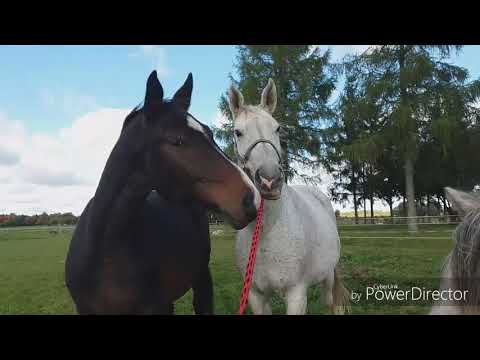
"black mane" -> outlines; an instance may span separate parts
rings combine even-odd
[[[138,105],[125,117],[124,123],[122,127],[122,133],[126,127],[130,124],[131,120],[135,118],[142,110],[143,112],[143,103],[142,103]]]

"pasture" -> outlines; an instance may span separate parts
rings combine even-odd
[[[437,289],[442,262],[453,245],[451,234],[455,225],[420,225],[420,231],[414,236],[410,236],[405,225],[368,225],[340,226],[340,232],[342,243],[341,270],[347,287],[352,290],[361,292],[366,285],[377,284],[396,284],[400,286],[421,285],[433,289]],[[74,306],[64,285],[64,261],[72,232],[70,228],[54,234],[46,228],[18,228],[16,229],[0,229],[0,314],[74,314]],[[225,226],[211,226],[212,236],[212,246],[211,269],[214,282],[216,314],[235,314],[238,308],[242,281],[234,266],[234,230]],[[352,303],[352,314],[423,314],[429,311],[430,304],[406,304],[362,303],[356,304]],[[321,302],[321,288],[312,288],[309,293],[308,314],[329,314]],[[187,293],[176,305],[175,314],[193,314],[191,293]],[[280,297],[274,297],[272,303],[273,314],[283,314],[286,309]]]

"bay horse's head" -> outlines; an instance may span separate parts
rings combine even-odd
[[[237,156],[242,167],[250,176],[265,199],[274,200],[280,198],[283,181],[283,177],[280,141],[280,125],[272,116],[276,108],[277,98],[276,88],[273,80],[269,79],[268,83],[262,92],[260,105],[254,106],[244,104],[244,98],[240,91],[232,86],[229,93],[229,105],[234,121],[234,137]]]
[[[143,154],[142,162],[155,190],[168,200],[185,202],[198,201],[210,208],[218,210],[226,215],[236,229],[242,228],[255,219],[261,196],[246,174],[223,153],[214,140],[211,130],[188,113],[190,105],[193,83],[192,74],[189,74],[184,84],[175,94],[171,100],[164,100],[162,87],[154,70],[148,78],[143,109],[144,134],[147,138],[146,149]],[[128,126],[127,119],[124,128]]]

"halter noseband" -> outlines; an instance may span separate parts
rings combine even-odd
[[[255,146],[259,144],[260,143],[266,143],[271,145],[275,151],[278,157],[280,165],[280,170],[283,174],[282,159],[280,153],[275,145],[270,140],[264,139],[260,139],[252,143],[247,149],[244,155],[240,155],[235,137],[234,135],[234,140],[236,152],[237,152],[237,156],[243,169],[245,170],[246,168],[246,164]]]

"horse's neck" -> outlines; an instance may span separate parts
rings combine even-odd
[[[263,227],[263,231],[266,233],[270,232],[275,225],[280,219],[282,215],[285,206],[288,201],[288,199],[290,192],[290,187],[285,184],[282,190],[280,199],[276,200],[264,200],[263,221],[262,219]]]
[[[110,236],[121,228],[120,224],[127,224],[132,215],[136,213],[143,201],[150,191],[147,177],[143,175],[137,168],[137,162],[138,156],[144,148],[145,137],[140,133],[142,130],[142,125],[140,121],[133,121],[129,127],[124,130],[111,153],[108,159],[97,188],[89,213],[89,229],[94,235],[102,237]]]

